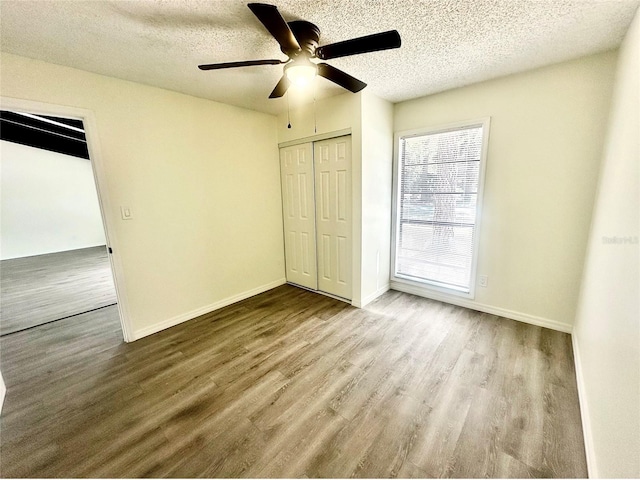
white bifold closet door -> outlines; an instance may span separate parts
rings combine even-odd
[[[317,142],[281,148],[281,169],[282,175],[286,262],[286,274],[288,282],[348,299],[352,297],[351,272],[351,231],[352,227],[351,212],[351,136],[344,136]]]
[[[311,143],[288,147],[280,149],[283,205],[286,273],[287,281],[312,289],[317,289],[316,246],[313,160],[313,149]]]
[[[351,274],[351,189],[350,166],[351,136],[345,136],[314,143],[315,186],[316,196],[316,218],[318,273],[318,289],[348,299],[352,297]]]

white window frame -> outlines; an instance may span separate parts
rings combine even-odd
[[[396,132],[394,138],[393,178],[391,262],[391,282],[408,285],[425,292],[443,293],[474,300],[477,281],[477,265],[479,249],[485,174],[489,141],[490,116],[478,119],[465,121],[448,124]],[[473,241],[473,252],[469,292],[449,286],[445,286],[434,281],[419,281],[396,275],[397,243],[399,235],[399,214],[398,210],[400,203],[400,143],[403,138],[446,132],[479,126],[483,127],[482,145],[479,171],[475,229]]]

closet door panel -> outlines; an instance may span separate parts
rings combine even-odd
[[[352,227],[351,210],[351,137],[345,136],[314,143],[314,160],[316,191],[316,224],[318,244],[318,290],[347,299],[352,298],[351,271],[351,231]]]
[[[284,227],[286,274],[287,281],[312,289],[317,289],[316,242],[314,184],[313,155],[313,148],[311,143],[283,148],[280,150]]]

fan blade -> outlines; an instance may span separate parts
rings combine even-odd
[[[263,24],[272,36],[276,39],[283,49],[284,52],[296,52],[301,50],[300,46],[289,26],[279,12],[276,6],[259,3],[249,3],[248,6],[254,14]]]
[[[272,59],[268,60],[254,60],[248,61],[232,62],[212,64],[199,65],[198,68],[202,70],[210,70],[231,68],[240,67],[250,66],[265,65],[276,65],[286,63],[280,60]]]
[[[354,93],[358,92],[366,87],[367,84],[336,68],[326,63],[319,63],[317,73],[321,76],[333,82]]]
[[[401,47],[401,39],[399,33],[395,30],[379,33],[318,47],[315,52],[316,57],[325,60],[352,55],[397,48]]]
[[[282,77],[268,98],[279,98],[283,96],[286,92],[290,85],[290,81],[285,74]]]

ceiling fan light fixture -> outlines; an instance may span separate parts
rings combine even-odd
[[[311,84],[316,74],[353,93],[360,92],[367,84],[324,62],[315,63],[310,59],[328,60],[341,57],[398,48],[402,45],[399,33],[395,30],[388,31],[342,41],[336,43],[319,46],[320,30],[316,25],[304,20],[296,20],[288,22],[283,18],[276,6],[262,3],[249,3],[248,7],[278,43],[283,54],[287,56],[289,60],[269,59],[205,64],[197,66],[202,70],[214,70],[239,67],[285,64],[282,76],[269,96],[270,99],[283,97],[290,86],[304,87]]]
[[[317,65],[306,59],[304,60],[297,60],[285,66],[285,74],[291,83],[295,86],[304,87],[310,84],[317,74]]]

